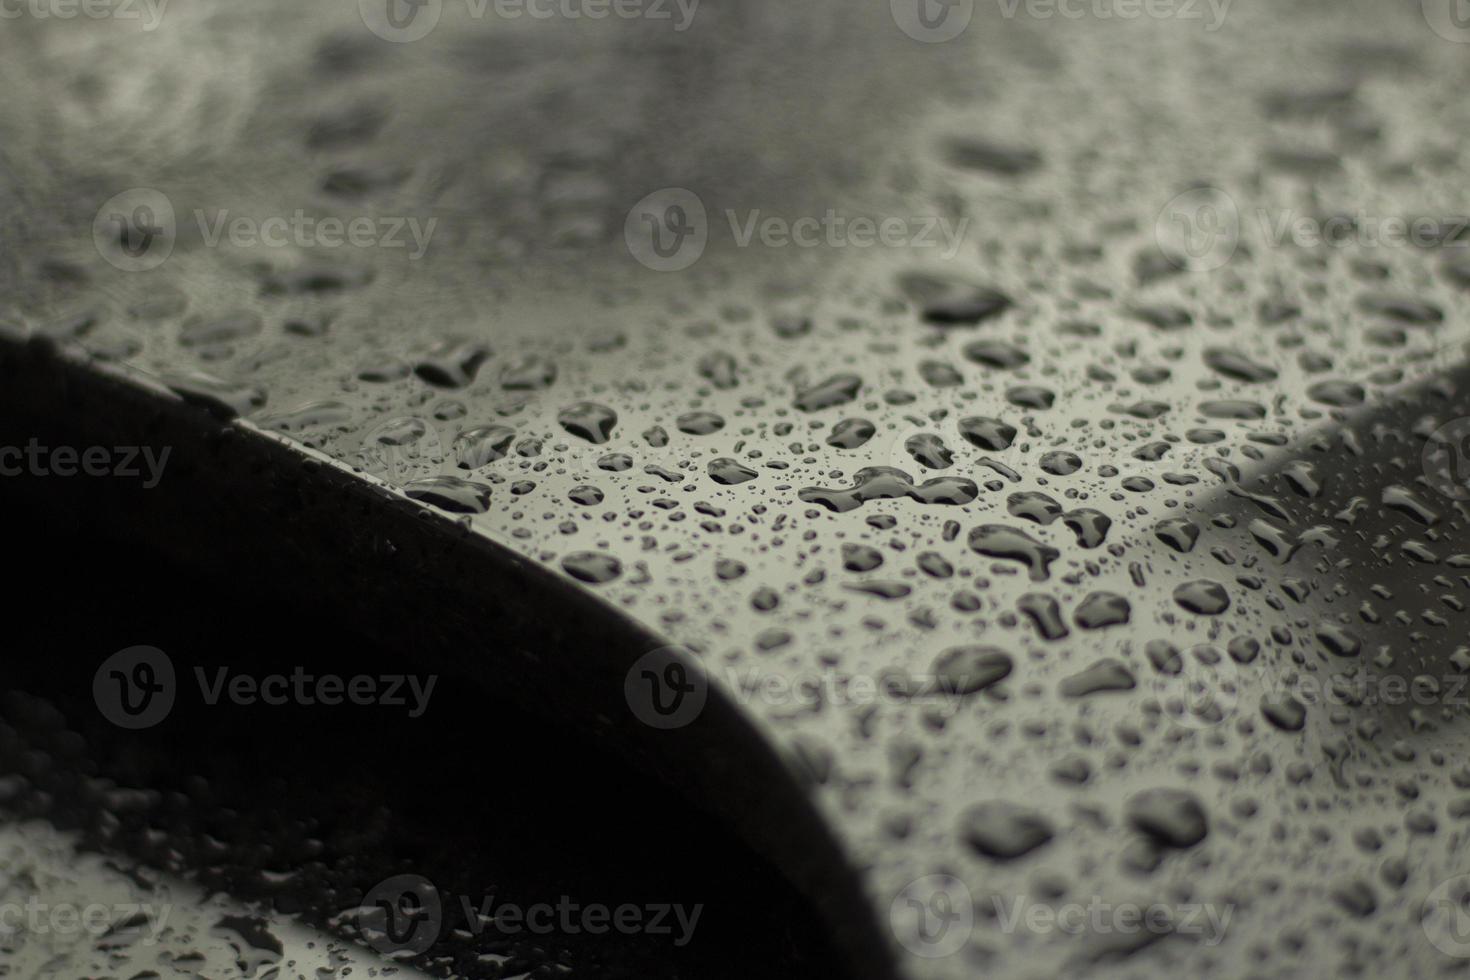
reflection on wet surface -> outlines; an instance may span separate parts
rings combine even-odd
[[[160,381],[186,401],[358,469],[560,575],[687,650],[797,771],[854,867],[903,977],[1235,973],[1429,972],[1464,961],[1452,932],[1463,880],[1465,618],[1464,335],[1463,47],[1417,4],[1238,3],[1214,26],[1182,17],[1039,17],[1030,5],[977,5],[963,34],[933,45],[884,5],[703,4],[689,24],[481,19],[454,5],[422,40],[381,40],[350,10],[267,3],[191,8],[144,37],[114,25],[19,24],[5,35],[6,71],[56,79],[55,109],[20,101],[0,112],[25,250],[9,259],[17,325]],[[1014,908],[1162,907],[1160,927],[1128,932],[1108,918],[1071,931]],[[773,697],[768,679],[816,679],[814,698]],[[333,246],[328,220],[364,219],[359,246]],[[1192,927],[1211,911],[1221,936]]]
[[[390,970],[402,980],[426,980],[427,975],[406,966],[392,966],[359,947],[305,928],[289,917],[266,915],[239,905],[218,893],[206,896],[198,887],[149,875],[130,877],[97,855],[78,853],[74,840],[39,821],[0,827],[0,849],[8,868],[0,901],[7,910],[7,937],[2,950],[7,971],[17,977],[73,977],[109,975],[121,968],[126,976],[206,976],[223,980],[267,976],[320,978]]]
[[[11,977],[184,977],[324,980],[364,976],[515,978],[587,973],[606,978],[745,977],[771,968],[785,975],[836,977],[836,957],[812,911],[768,864],[739,845],[719,823],[679,802],[669,787],[511,702],[500,686],[430,661],[423,647],[391,645],[331,618],[320,602],[242,569],[224,578],[205,568],[181,567],[16,495],[15,481],[2,481],[0,509],[34,515],[7,538],[34,575],[11,595],[27,616],[7,634],[14,650],[27,652],[8,672],[0,702],[0,963]],[[154,657],[166,655],[180,683],[159,716],[125,717],[118,702],[96,698],[95,678],[127,665],[110,645],[147,637]],[[352,703],[321,684],[329,678],[380,678],[378,702]],[[311,703],[279,703],[279,692],[307,690]],[[245,701],[232,695],[243,679],[260,681]],[[267,678],[287,678],[274,695]]]

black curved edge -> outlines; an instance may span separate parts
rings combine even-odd
[[[171,446],[167,475],[152,489],[110,481],[103,491],[83,480],[50,481],[44,506],[74,515],[81,531],[97,527],[142,542],[187,567],[207,567],[224,575],[298,584],[322,604],[324,614],[352,622],[364,633],[413,653],[416,668],[440,669],[483,679],[529,710],[595,739],[726,825],[779,868],[818,911],[854,980],[896,980],[898,969],[856,870],[809,799],[801,777],[717,685],[696,720],[677,731],[659,731],[636,721],[623,696],[625,675],[639,657],[669,642],[563,578],[437,512],[320,455],[189,403],[141,373],[95,360],[78,347],[0,333],[0,436],[39,437],[54,444]]]

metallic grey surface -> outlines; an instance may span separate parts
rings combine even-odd
[[[1271,240],[1282,217],[1463,215],[1464,46],[1437,35],[1418,4],[1235,3],[1218,29],[1184,19],[1036,18],[982,2],[962,35],[938,45],[913,40],[883,5],[707,3],[681,33],[665,22],[472,19],[451,3],[433,34],[408,44],[375,39],[351,4],[178,6],[150,33],[115,23],[8,22],[2,70],[17,91],[46,91],[0,110],[23,247],[6,252],[19,321],[194,395],[211,387],[255,426],[352,464],[427,501],[475,509],[468,526],[552,569],[617,569],[586,589],[697,657],[770,741],[812,775],[812,802],[843,843],[907,977],[1110,975],[1423,975],[1455,963],[1419,921],[1440,882],[1463,873],[1463,708],[1441,695],[1417,712],[1356,703],[1267,710],[1261,699],[1308,677],[1353,671],[1450,679],[1462,671],[1465,511],[1424,475],[1425,438],[1455,417],[1465,300],[1455,247],[1287,246]],[[210,246],[197,218],[287,216],[438,220],[426,249]],[[957,248],[739,245],[726,211],[786,219],[867,216],[965,230]],[[1007,928],[1014,902],[1229,908],[1223,942],[1191,933]],[[177,215],[174,251],[155,269],[131,272],[102,260],[92,232],[105,201],[138,186],[165,196]],[[649,193],[685,187],[706,209],[708,246],[683,271],[655,272],[636,261],[624,221]],[[835,513],[812,490],[850,488],[866,466],[974,481],[973,501],[949,505],[915,489]],[[914,941],[914,882],[939,874],[976,912],[959,950]],[[1213,239],[1184,272],[1166,256],[1176,212],[1202,225],[1195,186],[1217,187],[1237,208],[1238,236]],[[911,273],[972,280],[1013,300],[975,325],[938,325]],[[1001,674],[999,651],[1012,669],[984,690],[891,697],[874,690],[890,674],[922,685]],[[975,446],[960,419],[999,418],[1019,431],[1008,449]],[[504,458],[466,456],[464,434],[489,425],[513,429]],[[1028,594],[1054,599],[1068,633],[1047,640],[1021,607]],[[815,702],[740,688],[769,678],[821,682]],[[838,421],[867,418],[877,433],[856,449],[827,442]],[[1009,560],[1015,531],[1056,552],[1048,567]],[[1183,554],[1159,539],[1156,525],[1178,518],[1201,532]],[[1201,613],[1183,586],[1216,583],[1229,608]],[[933,470],[914,455],[924,436],[938,436],[954,463]],[[1095,594],[1122,596],[1128,621],[1088,629],[1089,614],[1122,606]],[[1358,638],[1357,657],[1331,654],[1332,622]],[[1075,473],[1041,463],[1053,451],[1078,455]],[[980,661],[943,655],[976,644],[992,650]],[[756,475],[722,484],[729,458]],[[1443,313],[1383,304],[1406,296]],[[595,442],[602,409],[617,419]]]

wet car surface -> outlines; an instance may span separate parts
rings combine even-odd
[[[1467,47],[1447,4],[1157,4],[1148,15],[1102,16],[1119,5],[964,4],[917,22],[906,5],[707,3],[660,17],[513,17],[445,3],[387,22],[368,3],[170,8],[157,26],[17,20],[4,30],[4,69],[24,92],[44,76],[49,99],[19,99],[0,112],[16,248],[6,254],[8,386],[33,416],[118,404],[119,434],[149,418],[178,445],[157,487],[204,526],[214,506],[271,536],[305,535],[288,565],[330,570],[332,548],[415,555],[316,582],[335,607],[407,636],[421,620],[426,657],[536,692],[536,711],[571,718],[730,821],[817,903],[846,953],[841,970],[878,977],[1429,974],[1464,965],[1465,675],[1465,288],[1470,285],[1460,95]]]

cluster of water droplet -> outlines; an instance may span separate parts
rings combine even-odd
[[[1411,14],[1364,11],[1330,25],[1312,3],[1239,14],[1217,35],[1163,36],[1170,27],[1011,22],[966,40],[975,63],[948,54],[873,112],[897,133],[852,178],[849,159],[820,172],[825,193],[845,200],[854,181],[887,208],[973,221],[972,241],[952,262],[918,251],[836,252],[813,259],[714,251],[685,274],[646,275],[618,252],[619,209],[644,193],[618,157],[644,119],[564,109],[579,124],[521,136],[507,156],[405,146],[431,122],[449,133],[476,120],[464,103],[425,95],[426,79],[519,75],[467,41],[449,68],[333,34],[307,71],[322,100],[294,137],[315,168],[275,178],[282,198],[380,209],[451,204],[460,229],[421,263],[183,253],[145,281],[94,282],[78,259],[46,257],[42,288],[66,310],[36,325],[45,336],[157,375],[176,396],[333,457],[565,574],[699,654],[714,674],[822,672],[839,679],[922,678],[898,698],[777,705],[733,684],[731,692],[780,746],[867,877],[879,913],[913,880],[939,873],[964,884],[978,916],[961,951],[905,964],[913,976],[1021,975],[1142,963],[1274,976],[1443,964],[1419,919],[1437,882],[1470,870],[1461,848],[1470,799],[1458,680],[1470,667],[1464,636],[1470,514],[1423,461],[1427,440],[1470,408],[1453,356],[1470,276],[1458,239],[1431,250],[1300,247],[1245,235],[1221,267],[1198,273],[1155,236],[1155,216],[1191,185],[1223,187],[1244,215],[1451,208],[1459,195],[1458,62]],[[1076,937],[1003,928],[990,899],[1018,895],[1052,903],[1087,897],[1233,908],[1229,935],[1216,946],[1165,933]],[[381,111],[353,97],[370,73],[405,83]],[[681,176],[713,199],[749,178]],[[668,55],[637,86],[681,76],[684,56]],[[1384,697],[1385,677],[1411,685],[1414,698]],[[762,206],[793,203],[775,179]],[[1392,114],[1413,103],[1419,123]]]

